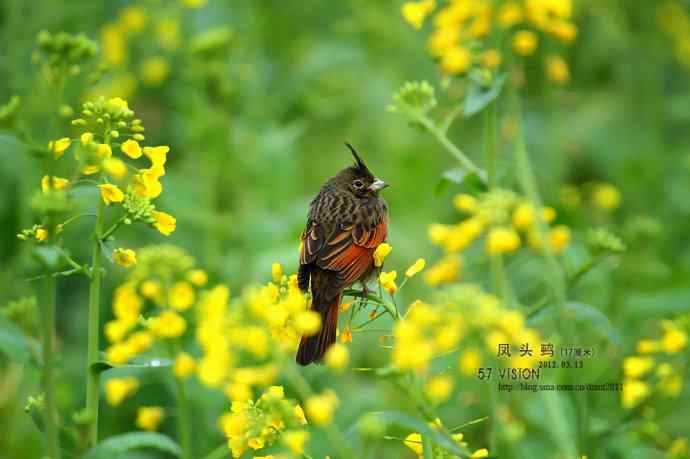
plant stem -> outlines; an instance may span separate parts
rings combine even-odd
[[[183,459],[192,459],[191,445],[191,441],[188,406],[184,384],[183,380],[173,375],[176,386],[176,403],[178,412],[177,419],[177,424],[178,434],[181,440],[182,454]]]
[[[484,112],[484,130],[483,134],[484,144],[485,159],[488,187],[493,190],[497,185],[496,158],[496,139],[495,134],[496,112],[496,101],[493,101],[488,104]]]
[[[285,375],[297,391],[300,397],[305,401],[310,398],[313,394],[309,383],[295,367],[292,363],[286,363],[285,367],[286,369]],[[344,436],[336,426],[331,422],[323,426],[330,441],[334,448],[340,448],[341,452],[340,456],[347,459],[354,459],[354,455],[347,441]]]
[[[443,129],[438,128],[430,119],[425,116],[418,116],[417,121],[425,127],[437,140],[445,149],[455,157],[463,168],[470,173],[474,173],[485,183],[487,182],[486,173],[472,162],[459,148],[448,139]]]
[[[55,307],[56,281],[54,277],[50,276],[45,279],[45,297],[43,301],[43,310],[41,316],[43,341],[42,345],[43,361],[43,386],[45,401],[45,428],[47,440],[48,454],[51,459],[60,459],[60,449],[58,431],[58,419],[55,398],[54,373],[54,360],[53,345],[55,337]]]
[[[90,445],[98,444],[98,427],[99,395],[100,389],[99,384],[100,376],[98,372],[92,370],[92,366],[98,361],[99,345],[99,324],[102,250],[101,249],[101,237],[103,222],[104,205],[99,196],[96,221],[92,239],[92,266],[89,297],[88,326],[87,375],[86,402],[86,410],[89,422],[88,435]]]

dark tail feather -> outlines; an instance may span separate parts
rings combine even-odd
[[[331,301],[329,305],[322,308],[313,308],[322,311],[321,316],[322,326],[320,331],[315,335],[307,337],[303,336],[300,342],[296,358],[298,364],[305,366],[313,362],[317,362],[321,361],[325,353],[330,346],[335,343],[336,337],[338,316],[340,301],[340,294],[336,298]]]

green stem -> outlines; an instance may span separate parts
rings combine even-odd
[[[117,230],[123,223],[126,217],[127,216],[123,216],[117,221],[106,231],[102,234],[101,239],[103,241],[105,240]]]
[[[43,387],[45,399],[45,428],[47,440],[48,454],[51,459],[60,459],[60,449],[58,431],[58,419],[55,398],[54,369],[54,360],[53,345],[55,337],[55,305],[56,283],[55,278],[51,276],[46,279],[45,284],[45,297],[43,302],[43,310],[41,316],[43,340],[42,346],[43,358],[43,365],[42,369],[43,377]]]
[[[178,412],[177,419],[177,424],[178,434],[181,440],[182,454],[183,459],[192,459],[191,444],[191,436],[189,420],[189,413],[186,393],[183,380],[173,375],[176,385],[176,403]]]
[[[297,391],[300,397],[305,401],[314,395],[309,383],[295,367],[292,363],[285,364],[286,371],[285,375]],[[334,448],[340,449],[340,456],[347,459],[354,459],[354,455],[345,437],[333,423],[331,422],[323,426],[330,441]]]
[[[89,419],[88,434],[89,442],[92,446],[98,443],[99,384],[100,376],[98,372],[92,370],[92,366],[98,361],[99,347],[99,324],[101,275],[101,262],[102,258],[101,237],[103,222],[104,205],[99,196],[96,221],[92,239],[92,266],[89,297],[88,327],[87,372],[86,405],[86,411]]]
[[[564,305],[566,301],[566,285],[562,269],[555,257],[548,242],[547,233],[544,223],[541,218],[536,218],[536,227],[539,239],[542,243],[542,249],[547,267],[548,282],[551,286],[553,290],[554,295],[559,305]],[[530,166],[529,160],[525,146],[524,139],[520,137],[516,149],[516,158],[518,178],[522,188],[528,198],[536,209],[542,209],[542,202],[538,192],[535,176]]]
[[[483,131],[485,157],[488,186],[490,189],[494,189],[497,185],[496,158],[496,136],[495,132],[496,116],[496,101],[493,101],[488,104],[484,112],[484,133]]]
[[[505,271],[505,266],[503,258],[500,254],[490,255],[490,260],[492,277],[492,281],[494,288],[500,295],[503,300],[505,306],[509,307],[513,305],[513,291]]]
[[[439,128],[428,118],[422,115],[417,117],[417,121],[429,131],[445,149],[455,157],[463,168],[470,173],[474,173],[485,183],[487,182],[486,173],[472,162],[459,148],[448,139],[443,129]]]

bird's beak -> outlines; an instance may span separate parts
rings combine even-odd
[[[376,178],[372,184],[367,188],[371,191],[378,191],[389,186],[387,183],[377,178]]]

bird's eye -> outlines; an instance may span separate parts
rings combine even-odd
[[[364,187],[364,184],[362,180],[361,180],[358,179],[353,181],[353,185],[356,189],[360,189]]]

